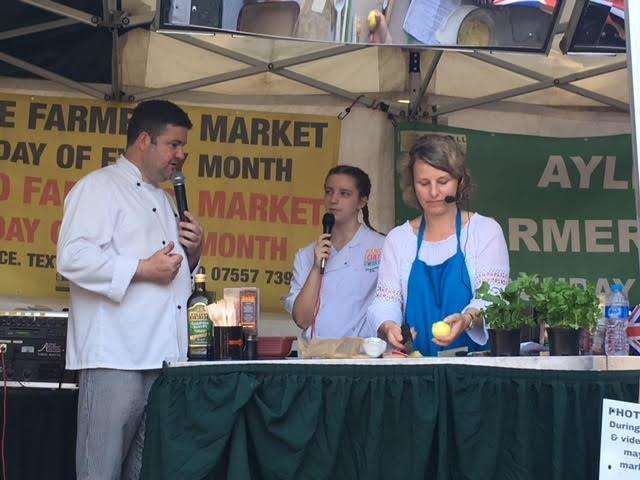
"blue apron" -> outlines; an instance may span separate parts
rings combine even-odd
[[[438,351],[466,346],[472,351],[478,350],[478,345],[469,338],[465,331],[456,341],[447,347],[440,347],[432,342],[432,325],[453,313],[460,313],[469,303],[473,296],[470,279],[466,265],[464,255],[460,247],[461,215],[458,210],[456,217],[456,236],[457,246],[456,253],[439,265],[428,265],[419,259],[419,253],[423,240],[426,225],[425,216],[422,217],[417,239],[416,255],[411,268],[408,284],[406,315],[406,320],[409,326],[415,328],[417,335],[413,346],[426,356],[437,356]]]

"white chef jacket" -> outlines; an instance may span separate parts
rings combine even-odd
[[[320,305],[316,320],[315,333],[318,338],[341,338],[347,336],[376,336],[375,332],[370,332],[365,321],[367,309],[374,296],[384,236],[362,225],[352,239],[338,252],[333,247],[326,263],[320,295]],[[294,303],[306,280],[314,264],[314,251],[316,243],[315,241],[297,252],[294,260],[293,277],[289,294],[283,299],[287,312],[292,313]],[[310,328],[305,331],[305,337],[310,338]]]
[[[185,360],[187,349],[187,314],[186,303],[191,292],[191,277],[186,253],[178,240],[178,225],[172,202],[165,191],[144,181],[139,169],[122,155],[115,164],[92,172],[76,184],[65,200],[65,210],[59,236],[57,252],[57,270],[70,281],[71,303],[67,336],[66,365],[69,369],[107,368],[130,370],[158,369],[164,360]],[[132,281],[140,259],[148,258],[171,241],[175,242],[173,252],[184,256],[178,273],[170,284],[162,285],[151,282]]]

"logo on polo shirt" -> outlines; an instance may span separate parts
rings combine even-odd
[[[367,250],[366,250],[364,258],[364,267],[366,271],[372,272],[378,269],[381,257],[381,248],[372,248]]]

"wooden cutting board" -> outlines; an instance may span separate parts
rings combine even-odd
[[[333,26],[336,15],[332,0],[326,0],[322,13],[312,10],[313,0],[305,0],[302,6],[294,34],[298,38],[302,38],[312,40],[333,41]]]

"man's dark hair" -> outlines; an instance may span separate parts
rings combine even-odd
[[[186,112],[174,103],[164,100],[150,100],[139,103],[134,110],[129,121],[127,131],[127,147],[133,145],[138,137],[143,132],[147,132],[150,136],[154,143],[156,138],[164,132],[168,125],[172,125],[192,129],[192,124]]]

